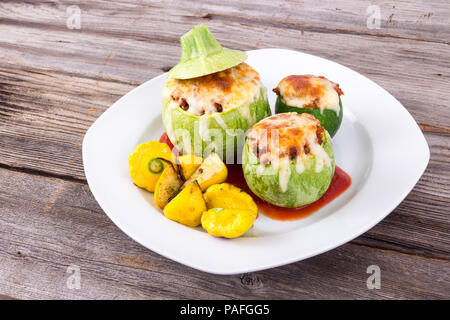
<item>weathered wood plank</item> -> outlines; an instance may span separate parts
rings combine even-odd
[[[406,38],[418,40],[448,43],[450,38],[449,17],[446,13],[450,12],[450,5],[445,1],[429,1],[425,2],[403,1],[388,2],[376,1],[367,2],[359,1],[334,1],[330,0],[322,1],[247,1],[243,2],[238,0],[219,2],[211,0],[203,4],[200,9],[204,16],[208,16],[212,19],[219,18],[223,19],[238,20],[248,24],[257,23],[267,26],[278,26],[288,29],[329,33],[348,33],[400,38]],[[369,16],[367,12],[369,5],[376,5],[380,9],[380,29],[369,29],[368,24]]]
[[[0,293],[15,298],[73,298],[122,299],[167,298],[199,298],[250,299],[263,298],[298,299],[373,298],[377,299],[396,298],[449,298],[450,286],[450,261],[442,259],[433,259],[363,246],[351,243],[317,257],[282,267],[255,273],[232,276],[215,276],[196,271],[164,258],[137,244],[117,229],[103,213],[84,184],[0,169],[0,179],[7,188],[1,188],[0,196]],[[381,270],[381,290],[368,290],[366,286],[368,265],[378,265]],[[66,269],[72,265],[80,267],[81,289],[68,289],[66,284],[69,276]]]
[[[92,123],[105,109],[122,95],[133,88],[133,85],[100,79],[80,78],[65,74],[0,68],[0,163],[15,167],[22,167],[45,171],[53,174],[73,177],[79,179],[85,179],[81,156],[81,148],[82,140],[86,131]]]
[[[219,2],[215,0],[197,1],[194,6],[190,0],[175,0],[152,1],[133,0],[119,1],[98,0],[94,1],[84,1],[79,4],[83,14],[83,24],[95,29],[104,28],[103,21],[108,19],[108,25],[112,27],[108,31],[115,34],[126,32],[121,24],[121,18],[133,16],[133,24],[147,16],[161,17],[157,20],[170,20],[173,15],[189,20],[201,18],[211,20],[232,21],[269,27],[277,26],[286,29],[332,33],[358,34],[385,37],[403,38],[416,40],[449,43],[450,31],[449,3],[445,0],[423,1],[399,1],[391,2],[373,1],[369,3],[345,0],[335,1],[283,1],[257,0],[243,1],[235,0]],[[0,11],[8,21],[19,21],[23,23],[43,23],[42,16],[46,17],[51,26],[64,26],[61,20],[67,17],[66,6],[73,5],[73,1],[46,1],[23,3],[15,1],[3,1]],[[380,28],[370,27],[370,17],[373,13],[367,11],[370,5],[378,7],[380,15]],[[160,35],[166,31],[155,28],[149,31]],[[183,31],[176,24],[169,29]]]

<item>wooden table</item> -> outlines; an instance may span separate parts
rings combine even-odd
[[[449,147],[450,125],[450,5],[448,0],[422,1],[372,1],[373,7],[366,1],[288,1],[260,0],[194,1],[105,0],[97,1],[22,1],[2,0],[0,6],[0,298],[38,299],[121,298],[215,298],[350,299],[373,298],[450,298],[450,182]],[[293,264],[265,271],[231,276],[216,276],[194,270],[167,259],[137,244],[117,228],[98,206],[86,183],[81,156],[81,145],[86,130],[113,102],[139,84],[169,69],[179,58],[179,37],[191,27],[205,22],[224,46],[244,50],[273,47],[289,48],[325,57],[352,68],[375,81],[396,97],[409,111],[422,128],[431,150],[431,160],[423,176],[407,198],[384,220],[362,236],[330,252]],[[378,265],[381,270],[381,289],[369,290],[366,285],[369,265]],[[76,268],[80,269],[81,289],[76,289],[66,283]],[[379,8],[381,18],[380,29],[371,19]],[[77,24],[77,7],[66,8],[77,3],[81,11],[80,30]]]

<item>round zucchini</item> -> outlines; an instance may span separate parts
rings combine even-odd
[[[252,126],[247,136],[243,149],[242,166],[245,179],[252,192],[262,199],[272,204],[282,207],[293,208],[309,204],[319,199],[329,187],[334,175],[335,163],[332,142],[329,134],[312,115],[304,113],[300,115],[294,112],[274,115]]]
[[[260,165],[259,161],[249,148],[247,143],[244,145],[242,165],[245,179],[252,192],[262,199],[272,204],[282,207],[293,208],[309,204],[319,199],[325,193],[329,186],[333,177],[335,168],[332,145],[330,139],[326,139],[323,143],[322,146],[332,160],[332,166],[323,168],[319,173],[315,171],[316,158],[311,158],[304,161],[305,169],[301,174],[297,173],[296,168],[296,163],[289,164],[291,173],[286,192],[280,190],[279,176],[280,172],[269,165],[264,166],[263,172],[257,172]]]
[[[162,120],[167,134],[174,145],[184,154],[194,154],[197,156],[204,157],[211,152],[216,152],[225,160],[232,161],[237,154],[239,159],[247,130],[255,123],[271,115],[270,108],[264,88],[261,88],[259,98],[252,103],[223,112],[206,115],[198,116],[185,111],[178,107],[174,108],[170,108],[171,100],[167,99],[163,101]]]

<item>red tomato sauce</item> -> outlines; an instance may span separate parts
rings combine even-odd
[[[164,143],[165,143],[169,146],[171,150],[175,147],[174,146],[170,140],[166,132],[164,132],[161,136],[159,140],[159,142]]]
[[[333,178],[329,188],[321,198],[311,204],[295,208],[285,208],[273,205],[263,200],[254,194],[252,192],[247,185],[243,174],[242,165],[238,164],[227,165],[228,171],[227,182],[236,186],[244,190],[252,196],[260,212],[272,219],[287,221],[288,220],[295,220],[307,217],[326,205],[332,201],[348,189],[352,182],[351,177],[343,170],[340,167],[336,166]]]
[[[177,150],[172,143],[169,138],[166,132],[164,132],[161,136],[159,140],[159,142],[167,144],[172,151],[175,155],[180,156],[183,154]]]
[[[336,166],[334,175],[329,188],[321,198],[311,204],[295,208],[285,208],[270,204],[257,196],[250,190],[245,180],[241,164],[227,164],[228,174],[226,182],[234,185],[242,189],[251,195],[258,207],[259,211],[268,217],[277,220],[287,221],[291,220],[295,220],[307,217],[311,215],[335,199],[349,188],[352,182],[351,177],[343,170],[340,167]],[[158,141],[168,144],[171,149],[175,148],[165,132]]]

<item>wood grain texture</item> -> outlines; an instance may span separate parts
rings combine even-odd
[[[100,1],[8,1],[0,2],[0,182],[0,297],[27,298],[307,298],[449,298],[450,218],[450,115],[448,103],[450,96],[449,40],[450,36],[450,6],[448,1],[403,1],[389,2],[373,1],[381,10],[381,29],[367,29],[366,3],[350,1],[214,1],[146,1],[142,0]],[[179,54],[178,37],[197,23],[206,23],[224,46],[246,50],[271,47],[289,48],[325,57],[347,66],[371,78],[390,92],[408,109],[424,131],[431,153],[430,164],[418,184],[394,212],[371,230],[351,243],[312,259],[267,271],[231,277],[211,276],[179,265],[143,248],[128,238],[107,219],[91,195],[85,181],[81,157],[81,145],[84,134],[93,121],[116,100],[139,84],[167,70],[178,61]],[[367,291],[365,267],[377,263],[382,269],[382,290]],[[80,265],[83,282],[81,290],[70,290],[65,286],[67,265]],[[82,10],[81,31],[66,28],[67,5],[78,4]]]
[[[381,37],[391,37],[445,43],[450,43],[450,17],[446,14],[450,9],[449,2],[444,0],[424,1],[404,1],[387,2],[375,0],[370,2],[340,1],[287,1],[254,0],[246,1],[233,0],[220,2],[215,0],[197,1],[194,6],[190,0],[141,0],[113,1],[104,0],[98,1],[86,0],[78,3],[86,16],[85,25],[101,27],[101,19],[117,20],[109,24],[109,33],[122,33],[127,32],[120,23],[131,15],[135,18],[130,20],[132,24],[145,23],[151,24],[175,16],[188,21],[199,17],[210,20],[217,19],[224,21],[237,21],[243,24],[328,33],[358,34]],[[4,1],[3,13],[12,21],[19,16],[22,23],[43,23],[41,17],[32,12],[38,4],[39,9],[51,23],[59,25],[67,5],[77,3],[73,1],[35,1],[35,4],[12,1]],[[379,29],[367,28],[369,15],[368,5],[378,5],[381,20]],[[173,25],[170,29],[186,32],[181,25]],[[148,30],[162,36],[167,30],[154,30]],[[178,40],[178,36],[172,39]]]
[[[0,169],[0,180],[11,187],[0,192],[0,293],[19,298],[71,298],[75,299],[88,298],[104,299],[115,298],[206,298],[234,299],[281,298],[287,299],[348,298],[446,298],[450,289],[450,261],[441,259],[432,259],[354,244],[348,244],[330,252],[308,260],[261,272],[232,276],[221,276],[211,275],[182,266],[144,248],[127,237],[102,212],[85,184]],[[366,286],[367,267],[374,264],[381,268],[381,290],[368,290]],[[81,275],[81,290],[68,289],[66,283],[69,276],[66,269],[72,265],[79,266]]]
[[[62,176],[72,177],[78,179],[85,179],[81,157],[81,147],[84,134],[95,119],[118,98],[134,87],[133,85],[102,79],[76,77],[71,74],[19,69],[6,69],[0,67],[0,133],[2,137],[0,141],[0,157],[2,163],[13,167],[28,168],[39,170]]]

